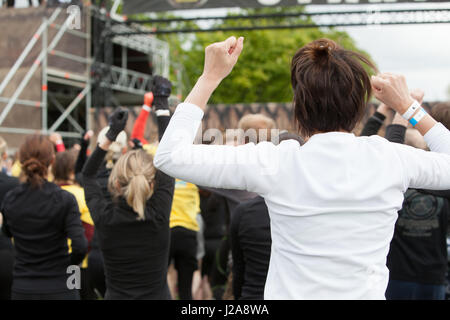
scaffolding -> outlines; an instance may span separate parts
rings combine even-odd
[[[151,90],[153,74],[169,76],[169,47],[167,43],[149,35],[119,36],[105,36],[105,34],[114,34],[149,31],[145,27],[138,25],[112,24],[108,12],[91,6],[83,8],[82,17],[83,28],[73,29],[75,19],[79,19],[79,12],[60,7],[52,9],[29,8],[30,15],[33,9],[43,11],[41,23],[15,62],[0,83],[0,133],[23,135],[39,132],[45,134],[56,132],[65,138],[78,138],[87,130],[92,129],[92,107],[121,105],[128,106],[135,106],[140,104],[145,93]],[[26,106],[40,109],[40,128],[27,128],[26,112],[20,117],[24,122],[14,121],[14,125],[5,126],[5,120],[12,114],[17,106]],[[40,72],[40,99],[22,99],[21,94],[28,89],[28,83]],[[85,48],[85,52],[75,54],[70,50],[64,50],[64,46],[58,46],[66,34],[76,38]],[[140,72],[128,67],[137,61],[142,64],[147,59],[150,66],[146,72]],[[23,63],[38,49],[38,54],[29,68]],[[49,65],[49,59],[58,59],[58,66]],[[15,77],[22,77],[15,85],[10,81]],[[8,95],[4,94],[8,86],[13,88]],[[119,51],[118,61],[114,61],[115,51]],[[78,67],[64,68],[74,63]],[[20,70],[25,70],[24,75],[18,74]]]

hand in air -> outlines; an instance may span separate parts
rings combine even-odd
[[[405,77],[401,75],[397,75],[389,73],[383,73],[376,76],[372,76],[372,87],[376,98],[399,113],[404,114],[413,102],[413,99],[408,88]]]
[[[233,36],[224,41],[211,44],[205,50],[205,60],[203,76],[209,80],[219,82],[227,76],[231,72],[239,57],[243,49],[244,37],[237,38]]]
[[[128,119],[128,110],[127,110],[123,108],[117,108],[111,115],[109,118],[109,124],[110,128],[106,134],[106,136],[110,142],[115,141],[120,132],[124,130]]]

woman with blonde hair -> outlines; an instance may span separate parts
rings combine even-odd
[[[88,160],[82,172],[82,179],[88,206],[95,224],[96,231],[104,261],[106,280],[106,292],[105,299],[170,299],[167,283],[167,264],[169,252],[169,241],[170,237],[169,220],[174,188],[174,179],[155,169],[153,165],[152,156],[143,150],[136,150],[130,151],[120,157],[115,164],[109,177],[108,186],[111,198],[105,196],[96,178],[97,173],[111,144],[125,127],[128,119],[128,112],[123,109],[118,109],[110,116],[110,125],[104,140],[100,142]],[[169,121],[168,112],[157,115],[159,128],[164,131]]]

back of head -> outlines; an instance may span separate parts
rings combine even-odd
[[[446,128],[450,130],[450,102],[442,102],[444,103],[439,103],[434,106],[431,111],[431,116],[437,121],[442,123]]]
[[[245,143],[251,142],[256,143],[263,141],[271,141],[271,130],[276,128],[276,124],[274,120],[262,114],[247,114],[241,118],[238,124],[238,128],[242,130],[244,134],[245,139]]]
[[[73,152],[67,151],[59,152],[56,154],[55,161],[52,166],[52,172],[55,181],[64,182],[72,180],[75,170],[75,166],[76,158]]]
[[[45,136],[36,134],[36,135],[27,136],[24,143],[21,146],[19,152],[19,159],[26,182],[30,184],[33,187],[40,187],[46,178],[49,166],[51,165],[54,160],[55,155],[54,152],[54,147],[51,141]]]
[[[319,39],[304,46],[294,55],[291,65],[291,82],[294,93],[294,104],[295,116],[298,123],[301,135],[306,138],[318,132],[345,131],[352,131],[363,115],[367,102],[371,94],[371,82],[368,72],[364,69],[363,63],[375,70],[374,65],[364,56],[356,52],[342,48],[332,40],[326,39]]]
[[[114,197],[123,197],[138,215],[140,220],[144,220],[145,203],[151,196],[153,192],[153,188],[152,186],[155,176],[156,170],[153,165],[153,157],[143,150],[134,150],[122,155],[115,164],[109,178],[108,189]]]

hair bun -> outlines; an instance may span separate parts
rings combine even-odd
[[[44,174],[47,169],[45,165],[43,165],[40,161],[35,158],[31,158],[27,160],[22,164],[22,168],[27,176],[42,175]]]
[[[334,41],[327,39],[320,39],[316,41],[315,41],[311,49],[312,51],[313,59],[316,61],[328,61],[332,54],[332,51],[337,50],[338,46]]]

